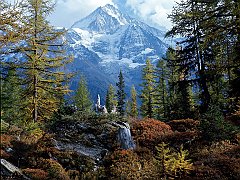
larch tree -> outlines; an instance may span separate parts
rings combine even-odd
[[[109,113],[111,113],[114,109],[115,107],[116,109],[117,103],[117,102],[115,94],[115,89],[113,85],[111,84],[110,84],[107,91],[106,100],[106,108]]]
[[[138,117],[138,113],[137,100],[137,92],[134,85],[133,85],[131,89],[131,93],[130,106],[130,116],[134,118]]]
[[[124,116],[125,112],[125,102],[126,94],[124,88],[125,88],[125,84],[123,75],[121,69],[118,77],[118,82],[116,84],[117,88],[118,86],[117,93],[117,111],[121,114],[119,115]]]
[[[76,91],[76,93],[74,97],[74,102],[77,107],[79,111],[84,112],[90,112],[92,109],[93,104],[90,98],[90,94],[88,90],[86,81],[84,77],[82,76],[81,75],[78,87]]]
[[[240,58],[240,37],[239,33],[240,29],[240,17],[239,13],[240,7],[240,2],[237,0],[202,1],[194,0],[186,0],[177,4],[174,8],[170,17],[174,25],[172,29],[167,34],[167,36],[181,35],[185,39],[179,42],[184,46],[181,52],[182,56],[181,63],[186,67],[190,77],[195,76],[194,83],[198,83],[200,95],[201,109],[203,113],[206,112],[210,103],[222,105],[222,110],[226,110],[226,106],[230,106],[230,111],[234,111],[235,105],[238,101],[240,94],[238,90],[240,80],[239,76]],[[229,105],[226,105],[228,100]]]
[[[140,107],[142,115],[145,117],[152,118],[154,117],[154,113],[155,97],[154,95],[155,91],[156,80],[155,79],[155,69],[153,65],[151,63],[149,59],[147,59],[146,62],[146,64],[142,71],[142,77],[143,83],[141,84],[142,88],[140,97],[142,102],[141,107]]]
[[[68,86],[63,84],[68,77],[63,71],[64,65],[72,58],[70,58],[64,54],[64,42],[60,39],[64,33],[64,30],[57,30],[52,27],[47,20],[48,15],[53,11],[54,3],[48,0],[25,0],[24,16],[23,23],[27,30],[24,46],[20,47],[19,50],[24,58],[21,65],[22,78],[24,79],[24,89],[23,96],[25,100],[23,104],[25,111],[26,122],[38,122],[50,119],[52,115],[59,107],[61,97],[69,91]]]
[[[6,107],[5,101],[2,99],[5,99],[4,95],[8,93],[13,93],[11,92],[5,92],[8,90],[12,90],[8,88],[2,88],[3,82],[5,86],[9,86],[6,83],[17,80],[16,76],[17,66],[17,59],[13,56],[16,51],[17,43],[20,44],[20,43],[24,38],[26,27],[25,29],[20,22],[18,21],[22,18],[23,10],[21,1],[15,3],[11,3],[4,0],[0,0],[0,82],[1,86],[0,91],[0,112],[2,112],[2,108]],[[19,88],[19,87],[20,86],[15,83],[10,83],[11,85],[14,92],[15,92],[15,90]],[[18,101],[13,101],[12,107],[13,106],[17,105]],[[5,115],[6,117],[6,109],[4,109],[5,113],[4,117]],[[10,56],[11,54],[11,58],[7,58]],[[4,78],[8,78],[6,79],[4,81]],[[14,66],[14,71],[13,68],[13,64]],[[17,87],[14,87],[15,84]],[[12,77],[9,76],[14,76]]]
[[[201,97],[202,107],[201,105],[202,112],[206,112],[208,108],[211,98],[207,81],[207,69],[206,67],[209,56],[210,53],[206,49],[201,46],[201,42],[202,42],[204,38],[204,34],[202,32],[202,19],[201,14],[205,14],[202,8],[202,6],[197,3],[197,1],[188,0],[180,2],[177,6],[173,8],[172,13],[169,17],[170,17],[174,25],[170,31],[165,35],[169,37],[179,35],[185,38],[179,42],[180,49],[178,49],[177,54],[177,63],[179,66],[180,73],[184,75],[188,75],[188,77],[194,77],[194,81],[196,81],[199,85],[201,94],[200,99]]]

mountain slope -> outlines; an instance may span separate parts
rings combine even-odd
[[[73,54],[75,58],[74,62],[68,66],[69,70],[76,70],[76,69],[85,75],[89,83],[90,91],[94,99],[99,94],[105,98],[107,87],[111,82],[115,86],[120,69],[122,70],[126,84],[126,92],[129,93],[131,85],[135,85],[136,89],[139,90],[139,85],[141,82],[141,70],[147,58],[151,60],[155,64],[165,53],[168,46],[167,44],[163,42],[165,33],[142,22],[132,18],[125,14],[121,13],[117,7],[112,5],[106,5],[106,6],[98,8],[86,17],[76,22],[68,32],[66,36],[68,43],[68,53]],[[72,82],[77,82],[79,77],[77,76]],[[73,86],[71,87],[73,90],[77,87]]]

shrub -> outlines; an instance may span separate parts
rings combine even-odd
[[[26,168],[28,169],[23,169],[23,173],[27,176],[34,180],[47,180],[48,178],[48,173],[45,171],[41,169],[34,169]]]
[[[1,120],[0,125],[1,125],[0,128],[0,133],[3,134],[1,133],[6,133],[7,132],[9,128],[9,124],[1,119],[0,122]]]
[[[200,123],[199,121],[191,119],[183,119],[179,120],[173,120],[168,123],[171,127],[172,129],[180,132],[193,131],[197,130],[197,128]]]
[[[160,143],[156,148],[157,152],[156,159],[157,166],[158,166],[163,178],[177,177],[181,177],[184,176],[190,172],[193,168],[192,162],[191,164],[190,161],[185,158],[189,155],[187,150],[183,150],[183,146],[181,146],[179,152],[176,153],[176,152],[169,148],[167,144],[163,143]]]
[[[191,131],[189,132],[175,132],[171,134],[166,135],[163,139],[164,142],[166,142],[172,146],[176,147],[180,147],[182,143],[185,146],[191,147],[193,145],[190,145],[199,139],[199,135],[200,133],[196,131]]]
[[[51,159],[42,159],[41,157],[40,161],[40,165],[42,168],[42,169],[47,171],[49,175],[50,178],[53,179],[64,180],[68,180],[70,179],[64,168],[56,161]]]
[[[2,149],[0,149],[0,158],[7,159],[11,156],[7,153],[7,152]]]
[[[138,154],[131,150],[115,150],[110,156],[106,163],[108,163],[109,167],[107,168],[109,172],[110,177],[114,179],[153,179],[158,177],[158,173],[155,164],[154,166],[153,158],[151,157],[147,159],[143,158],[141,158]]]
[[[145,120],[137,121],[133,121],[132,126],[133,126],[132,130],[132,134],[134,138],[138,145],[143,146],[147,146],[149,147],[157,145],[163,138],[166,135],[173,133],[170,126],[163,122],[157,120],[151,119],[143,119]]]
[[[0,141],[1,139],[0,143],[0,147],[3,148],[12,147],[11,141],[12,142],[13,141],[13,137],[9,135],[5,134],[1,134],[3,135],[0,135]]]
[[[240,149],[239,145],[232,143],[228,140],[223,140],[225,141],[213,142],[210,144],[205,144],[201,146],[200,145],[192,155],[191,153],[191,158],[195,160],[194,164],[195,170],[194,172],[199,178],[204,179],[206,178],[211,179],[239,179],[240,177],[240,158],[239,160],[240,154]]]

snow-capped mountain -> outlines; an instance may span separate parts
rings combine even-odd
[[[124,15],[115,7],[113,5],[107,4],[106,6],[97,8],[96,10],[86,17],[76,22],[72,25],[72,28],[79,28],[90,31],[95,31],[101,33],[113,33],[119,28],[127,24],[131,21],[131,18],[126,15]]]
[[[73,54],[74,56],[74,62],[68,66],[68,71],[79,71],[83,73],[87,79],[93,99],[99,94],[103,97],[105,97],[108,85],[111,84],[115,85],[120,69],[122,70],[126,84],[126,91],[129,92],[131,86],[133,85],[138,89],[139,85],[141,82],[141,69],[145,63],[146,59],[150,59],[155,64],[165,53],[168,46],[164,37],[164,32],[155,28],[151,27],[144,23],[132,18],[125,14],[121,13],[119,9],[116,6],[107,4],[106,6],[97,8],[96,10],[86,17],[74,23],[67,33],[66,38],[68,42],[68,53]],[[71,89],[75,89],[79,76],[76,76],[72,83]]]

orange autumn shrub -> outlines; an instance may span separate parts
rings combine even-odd
[[[180,147],[181,144],[186,145],[188,144],[190,147],[191,145],[195,140],[199,139],[200,135],[199,135],[200,133],[196,131],[190,131],[188,132],[175,132],[171,134],[166,135],[163,139],[164,142],[168,142],[167,143],[176,147]]]
[[[194,158],[195,174],[196,176],[201,178],[202,179],[208,178],[215,179],[240,179],[240,149],[239,145],[232,143],[231,141],[225,140],[226,141],[221,141],[203,145],[198,147],[194,152],[193,150],[191,156],[193,160]]]
[[[49,178],[51,179],[66,180],[70,180],[70,179],[67,173],[64,168],[63,168],[61,164],[60,165],[57,161],[50,159],[45,159],[41,158],[39,163],[40,163],[41,168],[46,171],[47,171],[48,175],[49,173]]]
[[[0,149],[0,158],[7,159],[11,156],[7,153],[7,152],[2,149]]]
[[[192,131],[198,130],[197,129],[198,125],[199,127],[200,122],[196,120],[190,119],[182,119],[178,120],[173,120],[168,123],[171,127],[173,130],[181,132]]]
[[[135,141],[138,145],[142,146],[146,146],[153,147],[159,143],[163,138],[165,136],[169,134],[172,134],[173,132],[170,126],[167,124],[158,120],[152,119],[145,119],[143,120],[137,120],[132,122],[132,134]]]
[[[41,169],[37,169],[25,168],[27,169],[23,169],[23,173],[28,177],[34,180],[47,180],[48,178],[48,173],[45,171]]]
[[[0,137],[0,146],[1,148],[5,148],[12,147],[11,141],[13,141],[13,137],[9,135],[5,134],[1,134]]]

